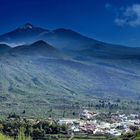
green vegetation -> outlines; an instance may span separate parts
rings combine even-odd
[[[25,134],[25,130],[22,126],[19,131],[18,137],[17,140],[31,140],[31,137],[30,136],[26,137]]]
[[[29,119],[31,120],[24,119],[20,119],[19,116],[13,115],[9,115],[13,117],[5,120],[0,121],[0,132],[5,135],[18,140],[31,140],[31,137],[33,140],[40,139],[51,138],[51,135],[56,135],[55,137],[60,134],[67,134],[68,132],[68,127],[65,125],[60,126],[56,121],[50,120],[45,121],[41,120],[35,120]],[[14,117],[16,118],[13,118]]]
[[[71,134],[67,125],[59,125],[56,121],[52,120],[43,120],[23,119],[18,116],[19,115],[14,114],[10,114],[8,117],[8,119],[2,120],[0,122],[0,129],[1,137],[4,137],[5,139],[5,140],[9,139],[10,140],[39,140],[37,139],[46,140],[67,140],[71,138],[74,140],[83,140],[85,139],[90,140],[98,138],[102,138],[103,140],[107,140],[105,136],[101,136],[85,135],[71,135]],[[5,135],[2,135],[3,134]]]
[[[56,126],[53,121],[49,123],[47,122],[40,122],[36,124],[31,126],[29,130],[29,126],[27,127],[25,127],[29,122],[25,125],[25,121],[22,125],[17,122],[18,126],[20,126],[18,133],[14,136],[13,134],[15,127],[11,128],[11,125],[7,125],[7,130],[1,123],[0,128],[1,126],[0,140],[70,140],[68,139],[75,140],[140,140],[140,130],[134,129],[136,130],[132,133],[128,133],[119,137],[104,136],[88,135],[76,135],[70,136],[72,135],[67,134],[67,130],[66,126],[62,126],[64,127],[60,129],[60,126]],[[9,131],[8,128],[8,127],[10,127]],[[11,136],[6,136],[6,135],[10,135]],[[24,123],[24,128],[23,126]],[[5,135],[2,134],[4,133]],[[13,122],[12,123],[13,125]],[[9,132],[11,133],[8,133]]]
[[[0,134],[0,140],[12,140],[12,139],[8,137],[3,135],[4,134]]]
[[[3,104],[0,106],[1,114],[6,117],[10,112],[14,112],[19,115],[25,117],[32,117],[42,119],[50,117],[53,118],[69,117],[74,118],[79,116],[79,112],[85,108],[92,110],[107,111],[113,112],[117,111],[140,112],[140,104],[138,92],[135,92],[140,90],[138,78],[134,78],[132,73],[135,73],[135,75],[140,75],[139,70],[140,66],[138,65],[129,64],[129,62],[118,62],[118,65],[111,60],[107,62],[101,62],[106,60],[104,60],[85,62],[87,61],[63,60],[51,59],[34,56],[23,56],[18,54],[16,55],[4,56],[0,56],[0,102]],[[111,77],[109,82],[107,82],[105,77]],[[116,83],[115,81],[123,81],[120,83]],[[129,72],[130,77],[126,76]],[[133,68],[137,65],[137,69]],[[114,81],[115,78],[120,78]],[[115,72],[112,71],[114,68]],[[131,81],[126,79],[131,79]],[[103,74],[104,76],[100,76]]]
[[[123,135],[119,138],[117,139],[120,140],[140,140],[140,130],[139,130],[137,131],[136,131],[132,133],[128,133],[124,135]]]
[[[72,140],[109,140],[105,137],[99,136],[89,136],[85,137],[87,136],[81,137],[83,136],[79,137],[81,136],[77,137],[77,136],[71,139]],[[44,138],[37,138],[40,140],[67,140],[71,138],[64,135],[50,135],[52,136],[48,136]],[[14,140],[13,138],[10,138],[1,134],[0,135],[0,140]],[[33,140],[30,138],[26,138],[24,135],[23,137],[24,133],[22,133],[22,136],[18,137],[16,140]]]

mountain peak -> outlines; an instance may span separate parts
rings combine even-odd
[[[35,26],[31,25],[33,24],[28,23],[24,24],[25,25],[21,28],[26,29],[31,29]]]
[[[35,42],[31,45],[33,45],[37,46],[35,45],[39,46],[37,45],[42,46],[46,46],[47,44],[45,41],[41,40]]]

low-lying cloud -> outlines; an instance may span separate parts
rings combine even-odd
[[[25,42],[17,43],[10,43],[4,42],[0,42],[0,44],[5,44],[11,47],[13,47],[20,46],[25,44]]]

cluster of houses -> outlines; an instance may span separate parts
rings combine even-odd
[[[78,119],[61,119],[57,122],[61,125],[65,124],[68,125],[71,131],[76,134],[80,133],[93,134],[106,135],[106,134],[114,136],[118,136],[122,134],[123,133],[131,132],[131,126],[138,128],[140,128],[140,120],[139,115],[133,114],[128,115],[116,113],[117,114],[110,114],[109,121],[102,121],[97,119],[97,116],[102,114],[93,112],[91,111],[85,110],[80,114],[80,118]]]

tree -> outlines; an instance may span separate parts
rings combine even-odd
[[[22,126],[19,131],[18,140],[26,140],[25,131],[25,130]]]
[[[61,131],[63,134],[67,134],[68,132],[68,126],[65,124],[64,123],[61,127]]]
[[[66,111],[64,111],[63,114],[63,119],[65,117]]]
[[[20,119],[20,116],[18,115],[15,114],[17,113],[11,113],[10,115],[9,113],[8,119],[12,119],[10,118],[16,119]]]
[[[27,111],[23,110],[22,114],[25,114],[26,112]]]
[[[132,124],[129,128],[133,131],[135,131],[139,130],[138,126],[134,126]]]
[[[73,116],[77,115],[75,114],[77,113],[73,112]]]
[[[42,139],[46,138],[45,137],[45,131],[43,130],[41,130],[37,128],[38,129],[34,129],[32,133],[32,136],[33,140]]]

